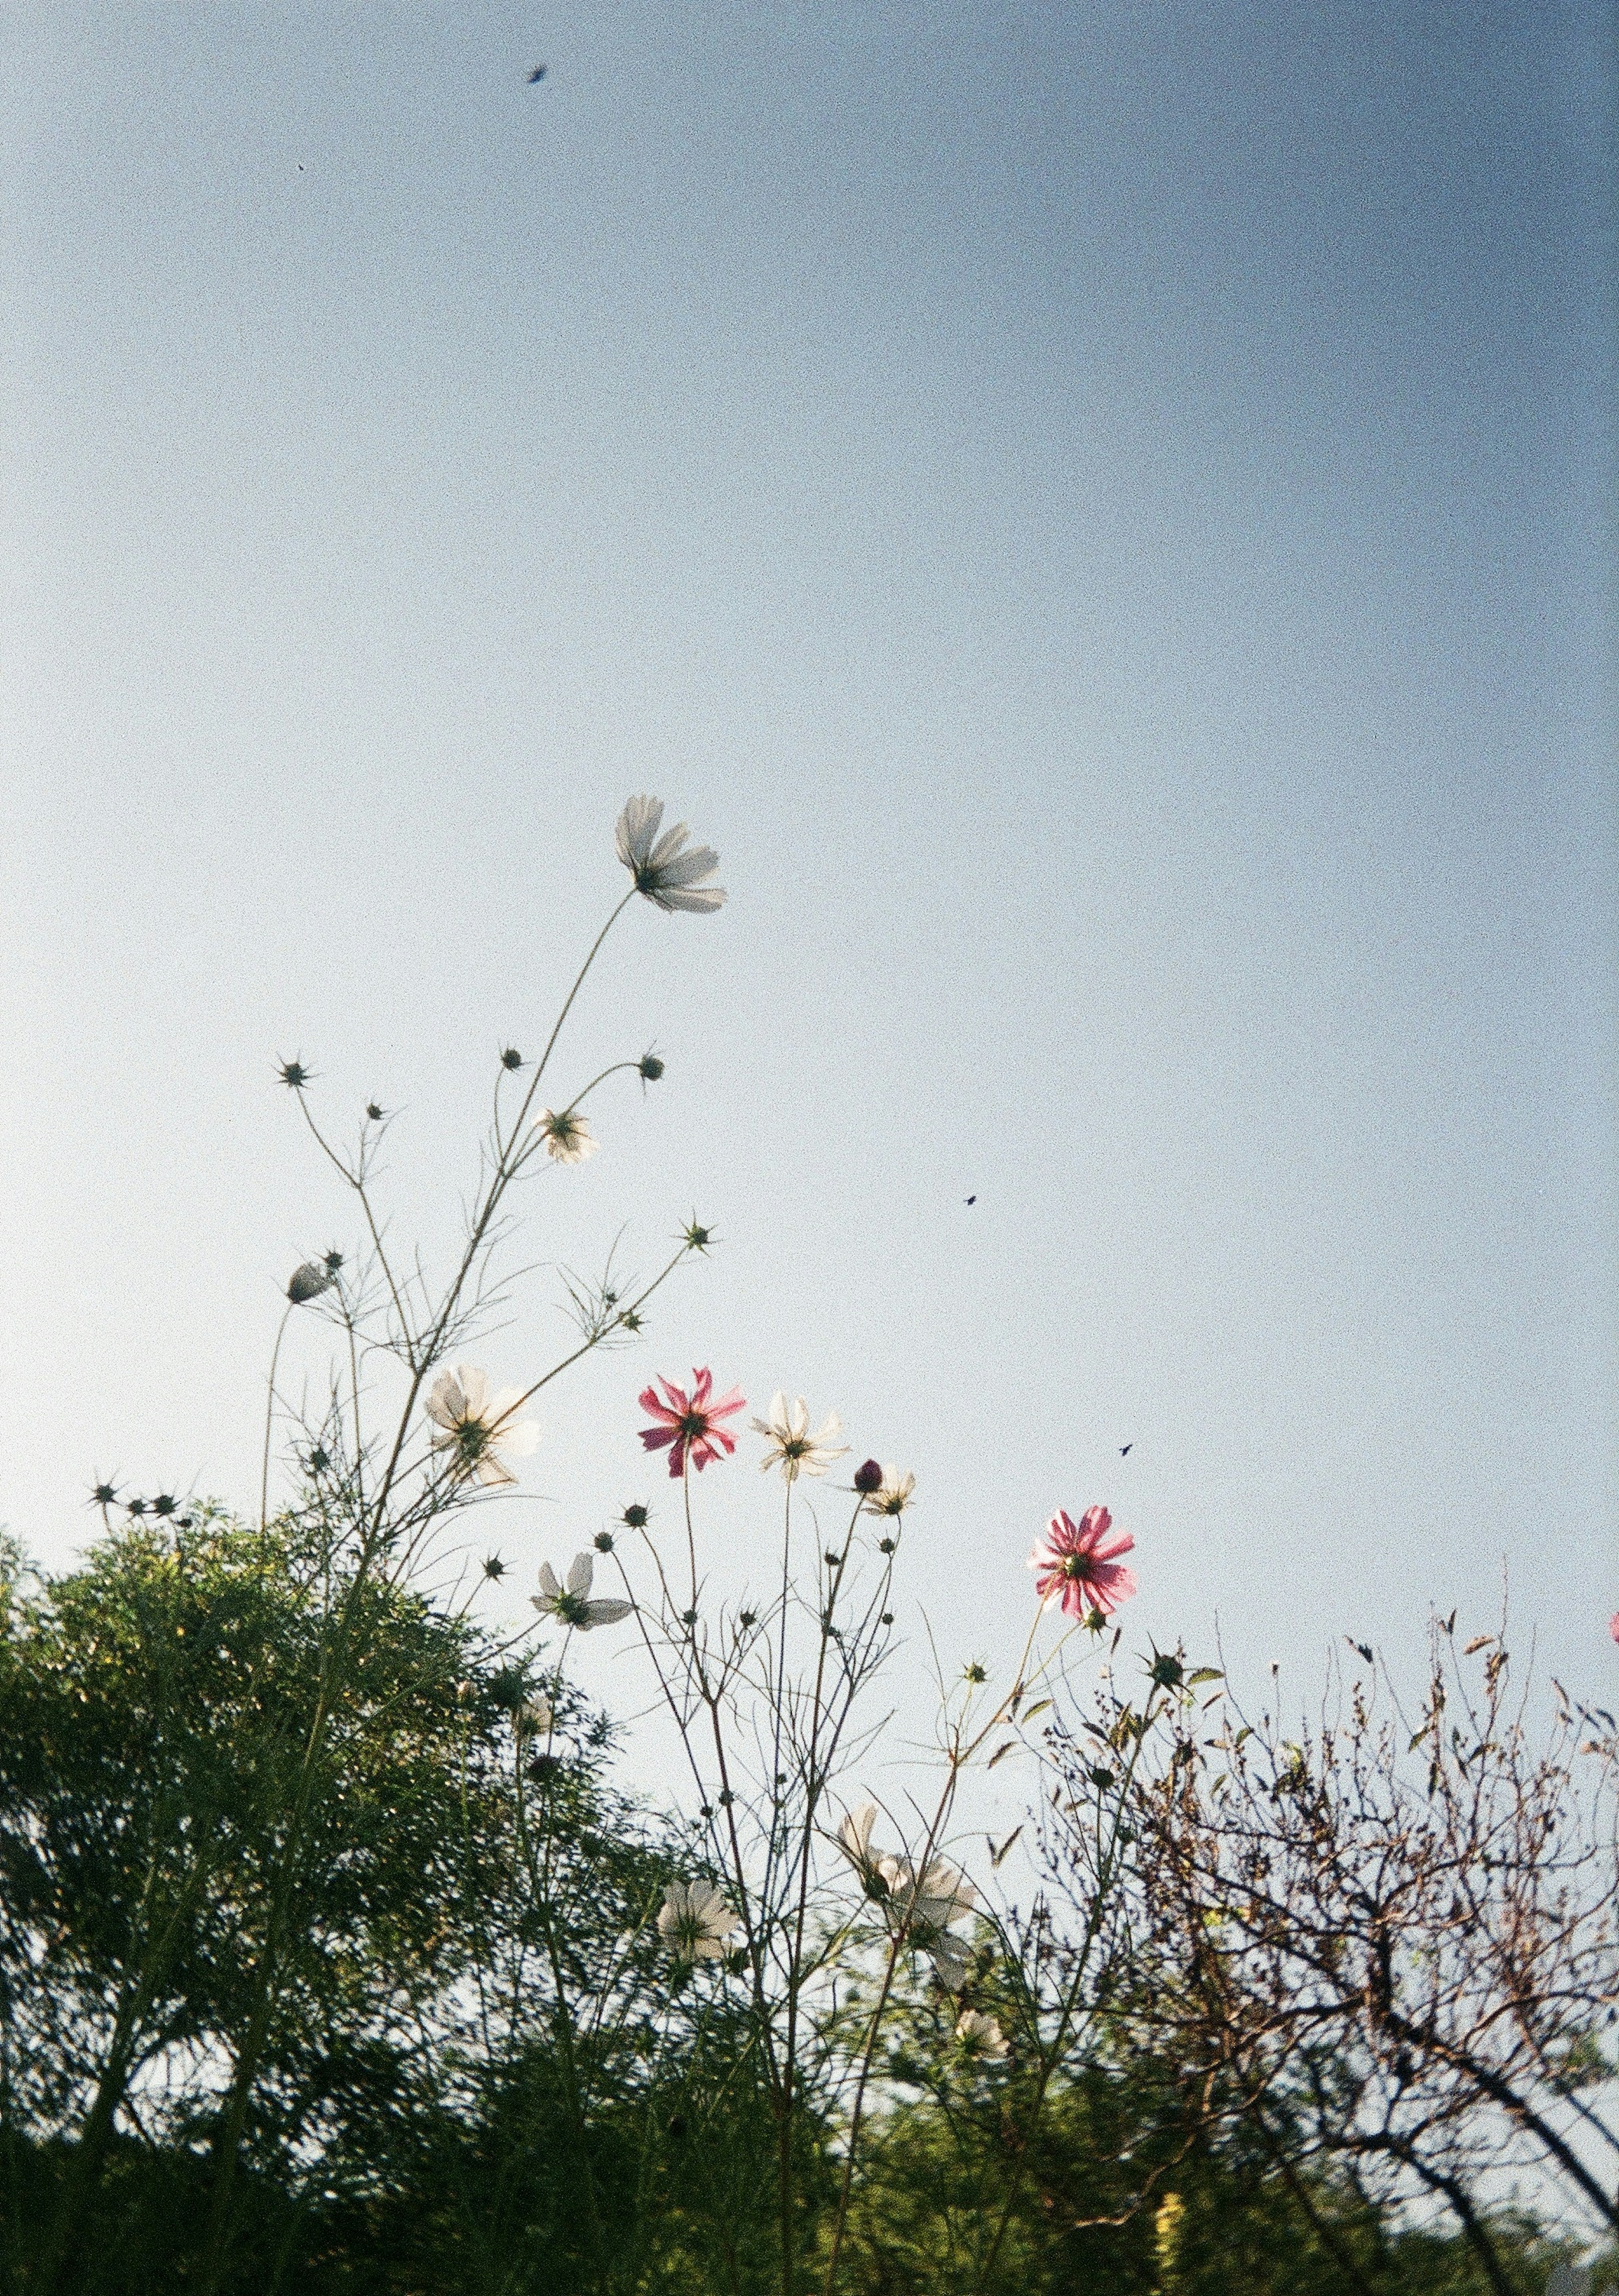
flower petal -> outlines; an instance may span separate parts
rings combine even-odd
[[[599,1625],[617,1623],[630,1612],[634,1606],[629,1601],[619,1598],[598,1598],[588,1603],[581,1626],[588,1628]]]

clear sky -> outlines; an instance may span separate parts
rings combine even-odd
[[[653,791],[721,851],[731,904],[715,919],[627,916],[583,1004],[566,1078],[656,1040],[670,1074],[601,1106],[602,1154],[535,1194],[528,1257],[588,1266],[618,1233],[643,1267],[694,1206],[724,1241],[660,1308],[644,1352],[601,1359],[555,1395],[524,1493],[483,1521],[519,1580],[653,1486],[632,1435],[644,1378],[706,1362],[761,1402],[781,1383],[919,1477],[911,1556],[944,1654],[1008,1660],[1027,1612],[1026,1552],[1050,1510],[1105,1498],[1138,1542],[1131,1639],[1224,1644],[1243,1680],[1278,1658],[1303,1691],[1344,1633],[1381,1644],[1409,1678],[1430,1603],[1492,1624],[1504,1563],[1519,1625],[1572,1686],[1612,1696],[1618,1595],[1613,606],[1613,58],[1598,4],[1074,0],[615,0],[615,5],[29,5],[4,12],[4,805],[0,1518],[53,1561],[85,1538],[92,1476],[254,1498],[263,1370],[292,1264],[354,1229],[273,1068],[300,1054],[336,1123],[374,1096],[399,1110],[388,1185],[399,1234],[448,1237],[500,1045],[531,1049],[621,879],[610,828],[626,794]],[[480,1355],[498,1381],[532,1377],[562,1332],[543,1269]],[[768,1539],[751,1459],[703,1486],[741,1559]]]

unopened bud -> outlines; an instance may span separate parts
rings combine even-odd
[[[639,1074],[644,1081],[657,1081],[664,1075],[665,1065],[662,1059],[649,1052],[642,1057],[637,1065]]]
[[[501,1060],[503,1067],[508,1070],[516,1070],[522,1066],[522,1056],[515,1047],[507,1047],[502,1052]]]
[[[854,1472],[853,1488],[860,1493],[869,1495],[881,1488],[883,1481],[883,1468],[878,1461],[868,1459]]]
[[[332,1276],[326,1267],[316,1260],[300,1264],[287,1284],[287,1297],[294,1304],[304,1304],[318,1296],[331,1286]]]
[[[596,1550],[600,1553],[606,1554],[613,1551],[614,1542],[612,1536],[604,1529],[595,1536],[593,1542]]]

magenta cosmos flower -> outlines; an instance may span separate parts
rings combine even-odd
[[[1133,1571],[1114,1559],[1133,1549],[1133,1539],[1128,1533],[1107,1538],[1113,1519],[1105,1505],[1089,1506],[1077,1527],[1064,1510],[1050,1519],[1044,1546],[1036,1547],[1028,1566],[1037,1571],[1037,1592],[1044,1605],[1058,1603],[1064,1611],[1081,1620],[1096,1611],[1105,1618],[1138,1591]]]
[[[705,1367],[693,1370],[694,1386],[689,1395],[670,1381],[660,1377],[656,1384],[663,1390],[662,1400],[653,1384],[641,1392],[638,1402],[658,1423],[639,1431],[648,1451],[670,1447],[670,1474],[674,1480],[682,1476],[687,1458],[699,1472],[710,1461],[735,1452],[736,1438],[718,1423],[745,1409],[745,1398],[736,1387],[721,1398],[713,1398],[711,1373]]]

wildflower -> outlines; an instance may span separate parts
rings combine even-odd
[[[1124,1533],[1105,1544],[1113,1520],[1108,1510],[1098,1504],[1089,1508],[1077,1527],[1064,1510],[1051,1518],[1044,1547],[1036,1547],[1028,1566],[1037,1571],[1037,1594],[1044,1605],[1058,1604],[1064,1612],[1079,1620],[1091,1613],[1105,1620],[1118,1605],[1138,1592],[1134,1572],[1114,1559],[1133,1549],[1133,1538]]]
[[[115,1502],[117,1496],[116,1487],[112,1483],[100,1482],[95,1488],[92,1494],[92,1503],[104,1508]]]
[[[143,1517],[146,1511],[146,1502],[143,1497],[137,1496],[127,1502],[127,1513],[133,1517]]]
[[[1003,2060],[1008,2054],[1008,2045],[995,2016],[967,2009],[957,2020],[955,2030],[956,2042],[964,2054],[975,2059]]]
[[[665,1071],[665,1064],[661,1058],[649,1051],[644,1054],[637,1064],[638,1074],[644,1082],[653,1082],[661,1079]]]
[[[503,1559],[498,1554],[491,1554],[484,1558],[481,1568],[484,1577],[492,1581],[498,1581],[505,1574],[507,1567]]]
[[[975,1660],[967,1663],[963,1669],[964,1678],[969,1685],[981,1686],[987,1679],[986,1669],[981,1662]]]
[[[706,846],[686,849],[689,832],[683,823],[658,836],[664,808],[661,800],[640,795],[627,801],[615,828],[618,856],[633,877],[637,890],[666,911],[712,912],[727,898],[723,890],[701,882],[712,876],[719,865],[719,856]]]
[[[578,1554],[569,1570],[565,1589],[560,1583],[548,1562],[542,1562],[538,1572],[539,1594],[530,1598],[531,1604],[543,1616],[555,1616],[569,1628],[586,1632],[596,1626],[616,1623],[626,1616],[633,1607],[629,1601],[607,1598],[589,1599],[594,1566],[589,1552]]]
[[[698,1223],[694,1213],[693,1218],[682,1232],[682,1240],[688,1249],[704,1252],[712,1240],[711,1230],[707,1226]]]
[[[177,1501],[171,1494],[160,1494],[153,1501],[154,1511],[158,1515],[165,1517],[173,1515],[177,1512]]]
[[[503,1068],[509,1071],[518,1070],[522,1065],[522,1056],[515,1047],[507,1046],[501,1054],[501,1061]]]
[[[812,1436],[809,1431],[810,1414],[805,1399],[801,1397],[789,1406],[784,1392],[778,1390],[773,1397],[767,1417],[752,1421],[752,1429],[767,1438],[770,1447],[760,1464],[764,1472],[778,1465],[789,1485],[801,1473],[815,1477],[822,1476],[834,1459],[845,1454],[847,1447],[834,1447],[832,1440],[842,1430],[837,1414],[829,1414],[819,1430]]]
[[[1619,1611],[1616,1611],[1610,1620],[1609,1624],[1610,1634],[1615,1644],[1619,1644]]]
[[[460,1365],[439,1376],[424,1409],[438,1429],[431,1439],[434,1448],[453,1451],[455,1465],[481,1484],[492,1487],[513,1485],[518,1480],[499,1453],[522,1456],[533,1452],[540,1438],[537,1421],[513,1422],[509,1415],[522,1399],[522,1390],[508,1387],[489,1397],[486,1374],[475,1366]]]
[[[880,1488],[883,1481],[883,1467],[875,1459],[867,1459],[854,1473],[853,1488],[863,1495],[872,1495]]]
[[[657,1918],[657,1928],[678,1961],[723,1957],[728,1940],[740,1925],[719,1889],[710,1882],[672,1883]]]
[[[958,1871],[941,1859],[931,1858],[918,1874],[908,1858],[889,1857],[879,1861],[878,1870],[885,1882],[896,1919],[914,1946],[931,1959],[936,1974],[948,1986],[958,1986],[966,1972],[967,1949],[965,1941],[953,1933],[950,1925],[975,1906],[977,1892]]]
[[[596,1552],[604,1554],[612,1552],[615,1543],[612,1535],[609,1532],[604,1530],[595,1535],[593,1545]]]
[[[599,1144],[592,1136],[583,1118],[570,1109],[557,1112],[544,1109],[534,1120],[536,1128],[543,1134],[547,1152],[560,1164],[579,1164],[595,1153]]]
[[[915,1476],[890,1464],[882,1468],[882,1479],[878,1486],[867,1493],[864,1499],[864,1511],[875,1515],[899,1516],[909,1503],[915,1486]]]
[[[626,1527],[635,1529],[645,1529],[649,1520],[650,1509],[647,1505],[638,1503],[632,1503],[623,1510],[621,1519]]]
[[[286,1288],[287,1298],[294,1304],[303,1304],[317,1297],[332,1285],[332,1275],[323,1263],[308,1260],[296,1268]]]
[[[279,1080],[290,1088],[301,1091],[312,1079],[311,1074],[300,1061],[294,1060],[282,1063],[277,1072]]]
[[[714,1399],[711,1370],[694,1368],[694,1386],[689,1395],[667,1379],[660,1378],[664,1400],[651,1384],[639,1395],[640,1405],[658,1423],[640,1431],[641,1440],[649,1451],[670,1447],[670,1475],[678,1480],[683,1473],[687,1460],[700,1472],[711,1461],[735,1452],[735,1438],[718,1423],[745,1408],[745,1398],[737,1387]]]

